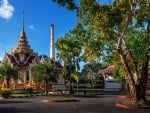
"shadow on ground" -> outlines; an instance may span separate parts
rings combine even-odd
[[[22,112],[31,113],[31,110],[27,109],[22,109],[16,108],[18,109],[15,108],[11,108],[13,107],[9,108],[8,107],[6,108],[0,108],[0,112],[3,113],[11,113],[9,112],[14,113],[18,113]]]
[[[12,101],[6,100],[8,101],[2,100],[1,99],[0,104],[9,104],[22,103],[32,103],[29,101],[16,101],[14,100],[15,101],[10,100]]]

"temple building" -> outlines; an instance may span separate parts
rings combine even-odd
[[[22,29],[20,33],[19,39],[15,47],[10,51],[5,53],[5,55],[2,61],[2,63],[6,63],[9,64],[14,67],[18,70],[18,78],[17,83],[18,85],[25,84],[31,84],[33,82],[33,78],[31,70],[33,66],[37,63],[38,59],[38,57],[37,53],[33,52],[33,50],[31,49],[29,44],[27,40],[26,34],[24,30],[24,17],[23,15],[22,25]],[[13,80],[12,82],[14,82]]]
[[[13,77],[10,82],[10,88],[14,90],[23,89],[27,88],[28,87],[32,87],[36,89],[40,87],[38,86],[37,86],[34,80],[34,76],[32,74],[32,70],[35,65],[39,63],[46,63],[49,61],[47,60],[52,60],[58,66],[56,67],[55,68],[55,73],[57,73],[60,75],[62,67],[62,66],[59,62],[55,61],[55,55],[54,38],[54,25],[52,24],[50,28],[50,54],[48,58],[47,56],[45,57],[41,55],[39,57],[38,54],[33,51],[30,46],[27,39],[24,27],[24,13],[23,15],[22,22],[22,26],[18,41],[14,48],[13,48],[8,52],[5,53],[4,57],[0,63],[0,65],[7,64],[9,64],[16,69],[17,69],[18,74],[17,79],[13,79]],[[51,90],[54,86],[55,90],[57,88],[64,88],[64,81],[62,77],[60,76],[58,80],[58,83],[49,83],[49,86],[52,88],[48,88]],[[5,86],[5,79],[4,81],[0,81],[0,88],[6,87]],[[40,88],[42,89],[44,86],[41,84]]]

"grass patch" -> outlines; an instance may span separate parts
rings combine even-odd
[[[11,96],[11,97],[16,98],[25,97],[38,96],[43,96],[44,94],[39,93],[35,94],[31,94],[23,93],[13,93]]]
[[[61,96],[57,97],[49,97],[48,100],[54,102],[71,102],[80,101],[76,99],[71,97],[64,97]]]
[[[26,97],[30,95],[28,94],[24,94],[26,93],[20,94],[22,93],[18,94],[13,94],[10,96],[15,97]]]

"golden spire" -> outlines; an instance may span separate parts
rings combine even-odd
[[[29,46],[25,33],[24,28],[24,11],[22,14],[22,28],[18,42],[12,51],[14,53],[31,53],[34,51],[30,48],[30,44]]]
[[[24,10],[22,13],[22,32],[24,32]]]
[[[24,24],[24,10],[22,13],[22,30],[20,34],[20,35],[25,37]]]

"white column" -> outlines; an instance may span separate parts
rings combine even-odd
[[[50,57],[51,59],[55,59],[55,51],[54,48],[55,50],[54,45],[54,26],[55,25],[51,24],[50,31]]]

